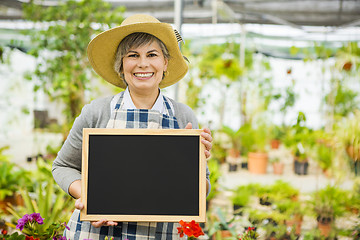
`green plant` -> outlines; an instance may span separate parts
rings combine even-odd
[[[250,198],[253,194],[252,190],[247,186],[240,186],[233,191],[233,195],[231,198],[232,201],[234,205],[240,206],[243,207],[249,204]]]
[[[320,167],[325,171],[331,168],[333,163],[333,158],[334,160],[335,153],[332,147],[331,146],[327,146],[323,144],[316,144],[316,151],[317,155],[315,159],[319,164]]]
[[[54,180],[52,179],[47,182],[43,182],[42,184],[37,186],[36,191],[36,195],[31,194],[25,190],[21,190],[21,195],[24,200],[24,206],[19,206],[17,207],[11,206],[6,209],[17,219],[20,219],[24,215],[30,213],[40,213],[45,219],[44,223],[43,228],[48,228],[52,224],[57,221],[63,222],[68,220],[70,216],[73,203],[72,199],[67,194],[62,191],[58,191],[56,195],[54,194],[55,192],[54,187],[55,189]],[[15,224],[11,224],[12,227],[15,228]]]
[[[313,193],[312,198],[310,205],[312,209],[316,216],[317,221],[323,223],[332,223],[338,217],[342,216],[345,212],[345,206],[349,196],[349,192],[341,189],[338,187],[329,185]]]
[[[335,134],[337,138],[339,143],[343,145],[343,147],[350,158],[355,161],[360,160],[360,127],[359,123],[360,119],[360,111],[358,111],[353,115],[355,116],[350,116],[346,118],[337,126],[335,126],[335,129],[334,134]]]
[[[47,26],[40,29],[37,27],[24,33],[31,38],[32,48],[29,52],[36,60],[36,68],[34,72],[27,74],[26,78],[34,81],[34,91],[41,90],[50,97],[50,100],[61,100],[65,107],[64,112],[66,119],[64,132],[65,136],[76,116],[78,116],[85,101],[85,92],[89,87],[91,77],[93,73],[90,68],[86,54],[86,48],[91,39],[94,35],[103,31],[115,24],[119,25],[123,19],[122,15],[124,11],[123,7],[112,9],[111,4],[101,0],[82,0],[80,1],[70,0],[59,3],[55,6],[43,6],[35,1],[31,1],[23,5],[23,16],[25,20],[34,22],[34,24],[39,22],[43,23]],[[96,28],[92,27],[94,23],[98,24]]]
[[[271,138],[274,139],[280,140],[284,137],[285,133],[285,129],[277,125],[272,125],[270,128]]]
[[[274,184],[270,186],[270,192],[272,193],[274,200],[283,199],[285,198],[290,199],[295,199],[297,198],[299,194],[299,190],[294,187],[289,183],[281,180],[276,180]]]
[[[218,207],[213,211],[208,214],[208,224],[209,222],[208,229],[208,235],[211,236],[225,230],[230,231],[233,236],[236,236],[235,226],[231,224],[233,223],[235,219],[234,217],[229,220],[226,219],[225,213],[222,209]]]
[[[236,150],[239,151],[240,151],[241,144],[242,130],[241,128],[237,130],[233,130],[233,129],[227,126],[223,126],[221,130],[220,131],[226,134],[229,139],[229,140],[231,143],[231,148]]]
[[[277,163],[281,162],[281,161],[280,157],[270,157],[269,159],[269,163],[273,164],[271,163]]]
[[[7,156],[2,153],[6,148],[1,148],[0,151],[0,200],[4,199],[8,196],[13,196],[15,192],[17,192],[19,188],[25,186],[26,182],[28,182],[28,172],[14,164],[9,161]]]
[[[210,173],[209,179],[210,177],[211,190],[208,196],[207,195],[207,200],[209,201],[214,198],[216,197],[216,196],[219,192],[219,185],[218,181],[221,176],[220,166],[219,162],[215,159],[211,158],[207,163],[208,163],[208,166]]]
[[[260,123],[255,125],[246,124],[241,127],[242,135],[242,144],[245,149],[246,149],[245,153],[252,152],[266,152],[271,136],[270,133],[270,128],[264,123]]]

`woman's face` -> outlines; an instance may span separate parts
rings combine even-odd
[[[123,59],[123,72],[124,76],[129,88],[130,92],[137,92],[141,94],[145,94],[158,93],[159,85],[163,77],[163,72],[167,70],[168,60],[164,56],[161,49],[159,45],[156,41],[144,45],[137,48],[130,48],[130,49]]]

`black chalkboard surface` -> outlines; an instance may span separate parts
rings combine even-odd
[[[82,194],[82,200],[85,206],[81,213],[81,220],[96,220],[105,219],[115,221],[168,221],[187,221],[194,220],[200,222],[205,222],[206,176],[206,165],[203,145],[200,140],[200,134],[202,130],[168,129],[97,129],[89,128],[83,130]]]

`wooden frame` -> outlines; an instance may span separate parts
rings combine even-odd
[[[177,222],[181,220],[188,221],[194,220],[198,222],[206,222],[206,159],[200,134],[203,130],[193,129],[113,129],[83,128],[82,164],[82,191],[81,196],[84,207],[80,215],[80,220],[93,221],[104,219],[115,221],[138,222]],[[144,148],[152,156],[157,156],[150,159],[142,157],[132,157],[141,153]],[[152,174],[150,177],[143,179],[137,170],[146,174]],[[143,210],[138,210],[139,206],[149,202],[149,206]],[[128,174],[135,174],[137,183],[133,183],[134,178],[130,177],[124,178]],[[192,174],[188,175],[186,170],[180,168],[185,164]],[[115,162],[122,167],[107,168]],[[187,187],[183,186],[175,181],[186,181]],[[119,144],[114,147],[109,146],[118,141],[126,144]],[[130,206],[142,198],[142,204]],[[110,160],[114,157],[118,158],[125,157],[120,161]],[[186,158],[185,162],[182,154],[192,154]],[[167,207],[158,207],[160,201]],[[169,153],[161,154],[167,149],[173,152]],[[129,165],[129,169],[125,170],[127,166],[123,167],[124,162]],[[129,158],[126,154],[131,154],[131,160],[124,160]],[[183,192],[173,192],[178,188]],[[164,174],[167,179],[160,180]],[[133,194],[127,195],[129,191],[134,191]],[[162,212],[164,208],[168,209],[166,213]],[[109,184],[98,184],[102,181]],[[156,153],[151,152],[156,147]],[[117,200],[108,200],[113,197]],[[121,192],[124,188],[129,190]],[[164,162],[166,167],[161,167]],[[156,175],[157,171],[163,172]],[[165,190],[159,190],[162,186]],[[120,202],[116,206],[114,202]],[[147,186],[142,188],[143,183]],[[123,171],[121,175],[117,172]],[[104,160],[105,165],[101,165]],[[132,166],[136,162],[136,167]],[[137,192],[137,188],[142,189]],[[129,150],[138,148],[134,151]],[[102,192],[97,194],[94,192]]]

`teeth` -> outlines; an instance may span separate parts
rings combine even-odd
[[[135,73],[134,75],[137,77],[150,77],[154,74],[152,73]]]

